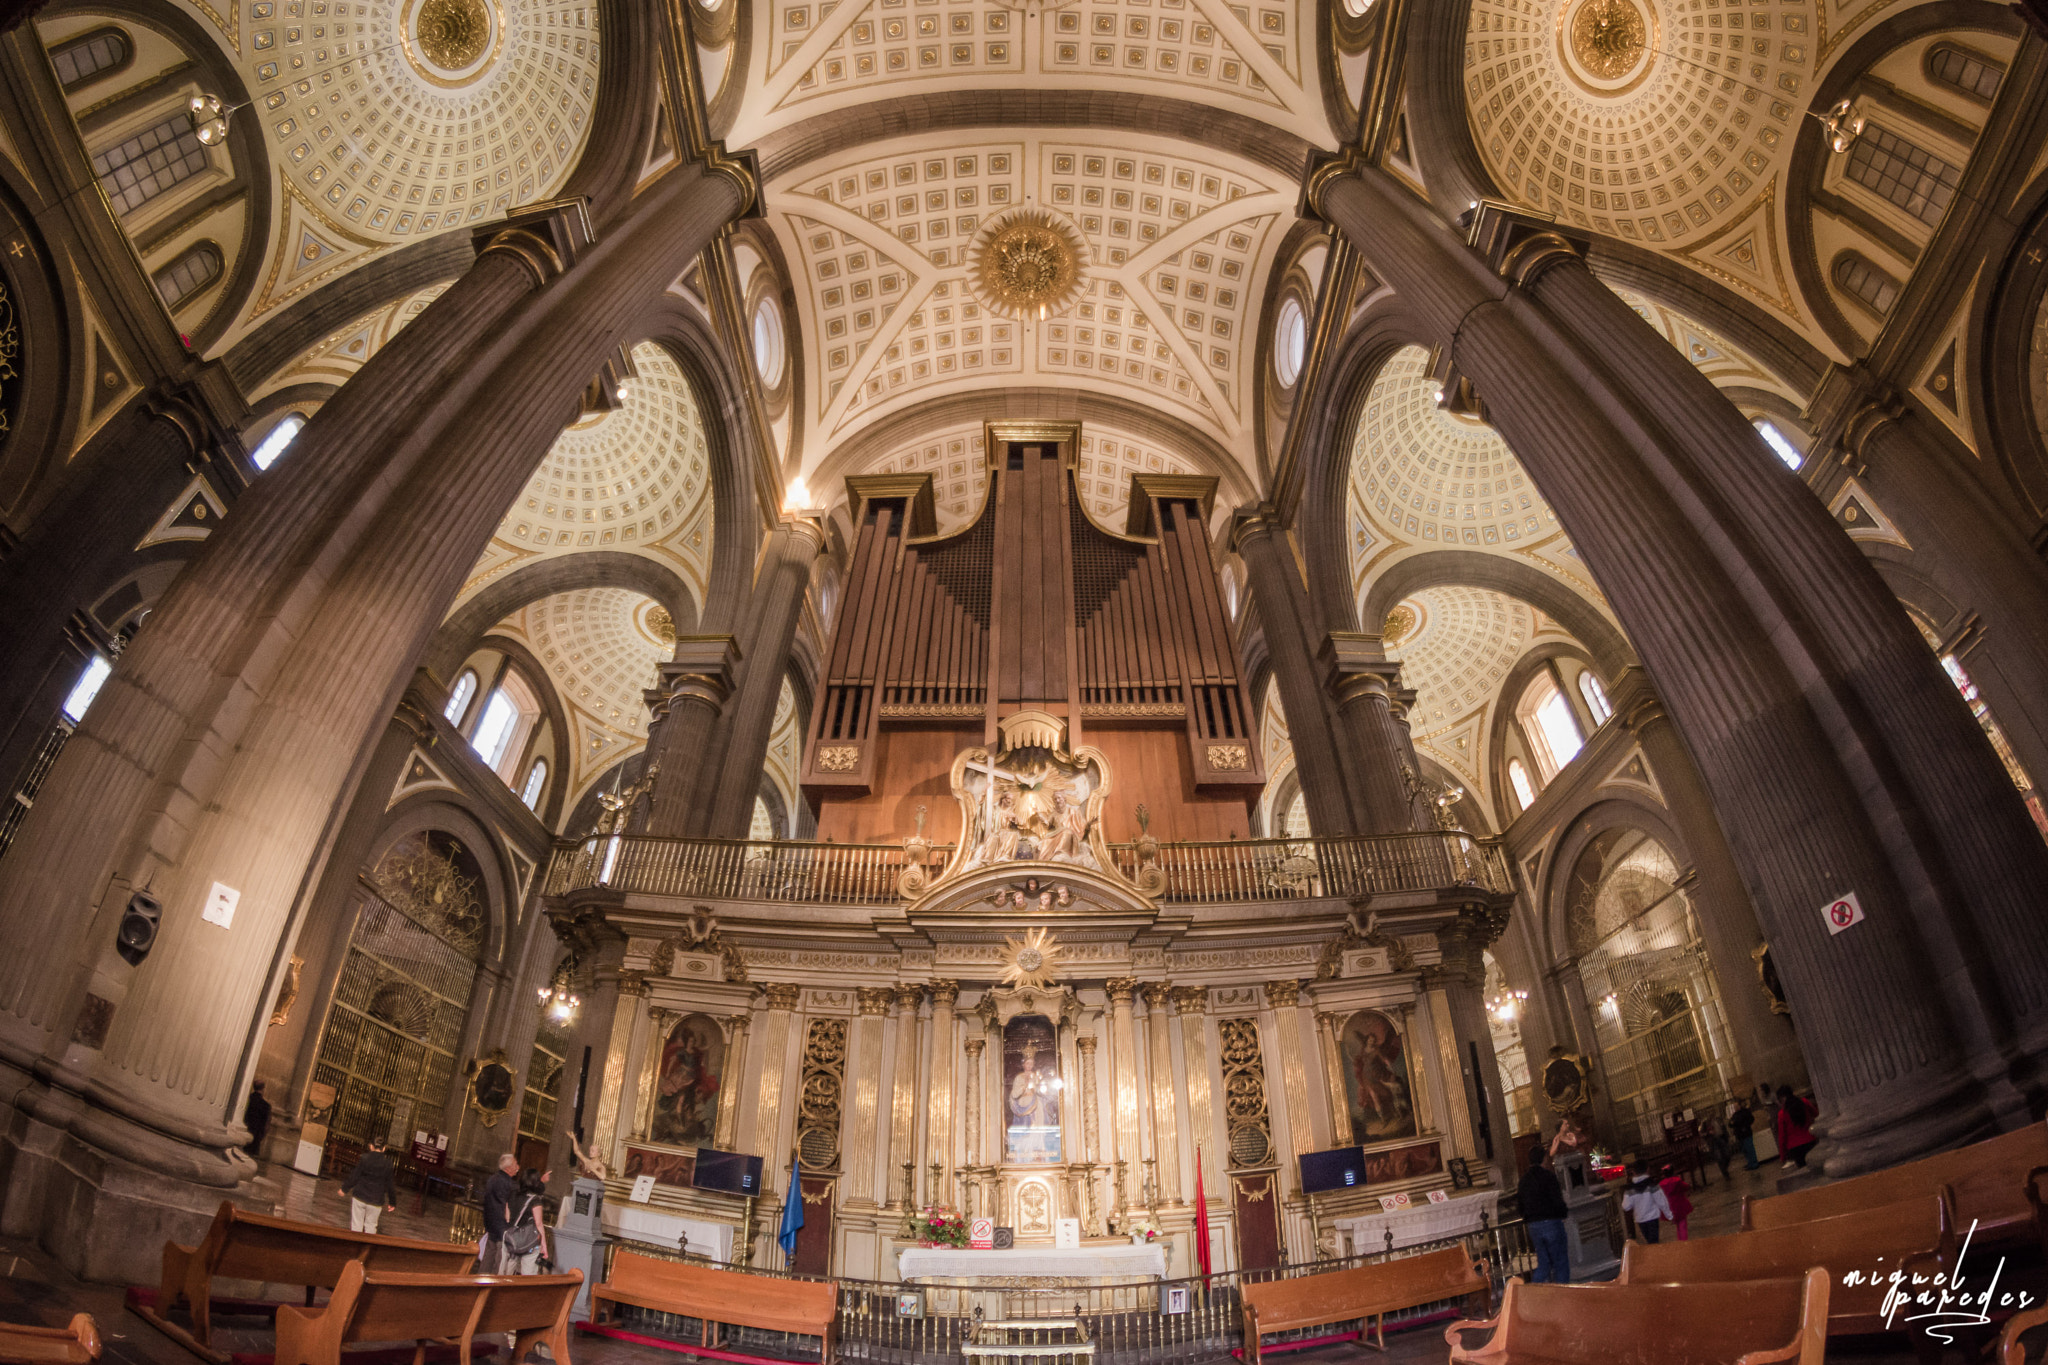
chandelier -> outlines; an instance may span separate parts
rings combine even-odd
[[[564,960],[548,983],[538,988],[539,1004],[544,1014],[554,1022],[566,1024],[575,1016],[580,1006],[580,997],[572,990],[571,976],[575,963],[573,957]]]

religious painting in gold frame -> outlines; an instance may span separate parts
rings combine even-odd
[[[1412,1070],[1405,1038],[1395,1018],[1378,1010],[1366,1009],[1349,1016],[1338,1038],[1354,1140],[1364,1145],[1415,1137],[1419,1134]]]

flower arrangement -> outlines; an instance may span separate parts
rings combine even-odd
[[[1149,1213],[1136,1212],[1126,1216],[1121,1226],[1121,1230],[1148,1243],[1156,1241],[1162,1236],[1160,1228]]]
[[[933,1205],[924,1207],[917,1221],[917,1233],[927,1247],[965,1247],[970,1242],[966,1218],[945,1206]]]

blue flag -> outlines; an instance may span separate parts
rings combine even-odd
[[[800,1165],[793,1161],[778,1237],[778,1242],[785,1254],[786,1260],[793,1257],[796,1248],[798,1232],[804,1225],[803,1203],[800,1182]]]

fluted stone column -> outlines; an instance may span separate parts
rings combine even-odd
[[[1300,981],[1290,979],[1264,983],[1265,1000],[1273,1012],[1275,1034],[1289,1129],[1289,1146],[1294,1156],[1317,1149],[1313,1108],[1309,1100],[1307,1080],[1307,1062],[1301,1040]],[[1297,1167],[1288,1182],[1298,1179]]]
[[[971,1166],[980,1166],[988,1163],[984,1137],[984,1101],[982,1087],[982,1068],[987,1039],[969,1036],[964,1043],[966,1058],[964,1085],[965,1128],[967,1151],[967,1163]]]
[[[1138,983],[1135,978],[1112,978],[1105,983],[1110,1006],[1110,1059],[1112,1090],[1112,1130],[1114,1145],[1116,1208],[1131,1208],[1132,1195],[1143,1175],[1138,1058],[1135,1021],[1132,1006]]]
[[[1422,327],[1456,344],[1452,359],[1486,401],[1491,419],[1552,504],[1659,684],[1760,906],[1830,1130],[1829,1173],[1843,1176],[1962,1140],[1991,1126],[1993,1107],[2017,1116],[2038,1088],[2035,1060],[2021,1048],[2048,990],[2048,936],[2039,935],[2031,898],[2048,877],[2048,855],[1962,705],[1876,572],[1717,390],[1588,272],[1562,233],[1488,210],[1477,224],[1492,258],[1475,251],[1383,172],[1331,163],[1311,175],[1310,199],[1345,232]],[[1824,907],[1853,888],[1869,918],[1840,936],[1826,930]],[[1983,951],[2011,929],[2012,953]]]
[[[791,1060],[794,1013],[800,1001],[802,988],[792,983],[763,983],[760,988],[765,1006],[759,1051],[760,1065],[750,1105],[742,1107],[742,1142],[744,1149],[764,1155],[766,1168],[772,1176],[788,1155],[780,1145],[784,1096],[784,1077]],[[783,1165],[773,1192],[779,1197],[787,1188],[787,1168]],[[747,1125],[751,1125],[751,1138],[747,1133]]]
[[[726,1017],[723,1024],[728,1041],[723,1075],[737,1080],[745,1075],[748,1036],[751,1018],[746,1012]],[[721,1093],[716,1130],[716,1142],[720,1150],[736,1150],[741,1093],[741,1087],[735,1083],[726,1085]]]
[[[637,832],[655,836],[686,836],[700,808],[695,794],[705,779],[705,752],[720,720],[740,655],[734,638],[726,635],[679,636],[670,662],[660,665],[658,686],[644,693],[650,714],[649,765],[660,765],[649,793],[646,821]]]
[[[1328,1011],[1318,1011],[1314,1017],[1318,1027],[1317,1035],[1331,1101],[1332,1131],[1332,1146],[1340,1148],[1352,1145],[1353,1138],[1348,1091],[1346,1087],[1339,1034],[1344,1017]]]
[[[1497,1186],[1513,1189],[1522,1174],[1515,1167],[1512,1133],[1484,998],[1484,950],[1498,934],[1499,921],[1489,920],[1482,909],[1463,910],[1455,923],[1436,932],[1442,960],[1434,975],[1448,1014],[1458,1062],[1456,1070],[1446,1070],[1447,1083],[1460,1084],[1474,1124],[1474,1157],[1492,1167]],[[1484,1095],[1485,1128],[1490,1137],[1491,1155],[1479,1135],[1480,1093]]]
[[[1173,990],[1167,982],[1146,983],[1142,991],[1147,1013],[1148,1070],[1153,1132],[1153,1148],[1157,1186],[1156,1198],[1160,1203],[1184,1204],[1180,1191],[1180,1147],[1176,1117],[1176,1087],[1173,1066],[1168,1006]]]
[[[1419,772],[1406,717],[1406,706],[1400,699],[1399,665],[1385,659],[1378,635],[1335,631],[1325,637],[1320,652],[1327,687],[1336,700],[1338,719],[1360,759],[1352,775],[1363,822],[1362,833],[1396,833],[1429,827],[1418,814],[1403,771]]]
[[[847,1205],[876,1205],[875,1174],[878,1120],[883,1050],[884,1021],[892,993],[889,989],[862,987],[856,990],[859,1012],[853,1023],[853,1035],[848,1049],[847,1072],[851,1101],[844,1110],[841,1145]]]
[[[742,664],[737,690],[716,738],[718,760],[716,788],[703,790],[700,821],[690,832],[728,838],[745,838],[750,826],[774,719],[813,564],[824,543],[824,521],[815,515],[786,515],[764,549],[754,583],[744,638],[747,658]]]
[[[1251,593],[1256,604],[1287,719],[1297,769],[1314,833],[1325,836],[1355,832],[1354,801],[1343,760],[1346,756],[1326,709],[1311,646],[1306,593],[1283,530],[1266,509],[1239,509],[1233,528],[1232,546],[1245,561]]]
[[[1611,682],[1608,690],[1616,715],[1637,739],[1673,817],[1685,839],[1695,877],[1693,901],[1724,1013],[1743,1071],[1759,1079],[1791,1084],[1805,1081],[1806,1068],[1790,1019],[1773,1012],[1757,980],[1752,950],[1763,939],[1749,895],[1691,757],[1641,669],[1630,667]]]
[[[1092,1034],[1083,1033],[1076,1037],[1083,1124],[1083,1159],[1091,1165],[1103,1162],[1097,1075],[1098,1039]],[[1089,1236],[1101,1236],[1105,1233],[1104,1206],[1099,1200],[1097,1185],[1091,1175],[1089,1182],[1089,1193],[1084,1201],[1086,1224],[1083,1231]]]
[[[922,986],[899,986],[893,993],[897,1043],[892,1086],[890,1135],[883,1167],[888,1179],[886,1204],[892,1208],[903,1208],[905,1196],[897,1172],[907,1166],[914,1169],[917,1160],[914,1145],[918,1083],[918,1009],[924,994]]]
[[[1207,987],[1180,987],[1174,989],[1172,999],[1181,1023],[1189,1129],[1196,1151],[1193,1159],[1206,1170],[1221,1171],[1221,1159],[1217,1154],[1218,1137],[1214,1101],[1208,1062],[1207,1019],[1209,993]],[[1204,1192],[1219,1188],[1215,1181],[1204,1176]]]
[[[955,1059],[959,1052],[956,1010],[960,989],[958,981],[940,978],[926,983],[932,998],[931,1028],[932,1032],[931,1061],[926,1107],[927,1158],[918,1175],[925,1180],[934,1166],[939,1170],[940,1189],[926,1189],[926,1202],[942,1202],[955,1163]],[[1000,1147],[1000,1133],[995,1139]]]

